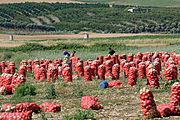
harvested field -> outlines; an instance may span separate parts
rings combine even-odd
[[[40,40],[55,39],[79,39],[84,37],[84,33],[83,32],[79,34],[75,34],[59,35],[14,35],[14,40]],[[135,36],[150,35],[158,35],[156,34],[108,34],[92,33],[88,33],[90,38],[99,38],[114,37],[118,37],[131,36]],[[0,40],[9,40],[9,35],[7,34],[0,34]]]

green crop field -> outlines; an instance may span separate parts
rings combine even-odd
[[[170,7],[180,7],[180,0],[75,0],[73,1],[87,2],[91,2],[106,3],[120,4],[123,5],[131,5],[146,6],[152,6],[165,7],[163,6]]]
[[[62,32],[67,32],[71,31],[72,32],[77,33],[81,31],[87,31],[103,33],[139,33],[143,32],[154,33],[180,33],[180,8],[152,7],[140,7],[140,9],[147,9],[150,11],[147,13],[131,13],[127,10],[135,7],[133,6],[114,5],[111,7],[107,4],[79,4],[69,3],[71,4],[63,3],[18,3],[14,4],[0,4],[0,32],[8,31],[12,31],[14,29],[17,31],[26,31],[35,32],[39,31]]]

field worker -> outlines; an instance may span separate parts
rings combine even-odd
[[[71,60],[73,58],[71,57],[75,57],[74,56],[76,52],[77,51],[73,51],[70,56]]]
[[[114,55],[115,51],[111,48],[109,48],[109,53],[111,56]]]
[[[64,59],[63,64],[68,64],[72,71],[72,67],[70,59],[70,54],[65,50],[64,52],[63,50],[63,55],[65,55]]]

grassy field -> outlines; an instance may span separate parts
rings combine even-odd
[[[36,87],[37,94],[35,96],[13,97],[13,95],[0,96],[0,104],[7,103],[16,104],[22,102],[34,102],[39,105],[43,102],[49,102],[62,105],[62,111],[58,113],[43,113],[33,114],[33,120],[43,120],[47,118],[49,120],[71,120],[72,117],[77,118],[74,120],[79,120],[85,116],[90,118],[94,118],[98,120],[103,120],[136,119],[143,119],[143,114],[140,103],[139,94],[139,90],[145,86],[146,86],[146,79],[140,80],[138,79],[137,85],[133,87],[125,87],[102,89],[99,88],[100,80],[94,78],[92,82],[83,82],[84,78],[79,78],[71,83],[65,83],[63,79],[58,79],[54,85],[55,91],[57,95],[56,98],[51,99],[47,99],[48,92],[50,84],[46,84],[46,82],[38,82],[33,79],[33,74],[27,74],[27,80],[28,84],[31,84]],[[178,42],[179,42],[179,35],[174,35],[170,36],[129,36],[123,37],[107,38],[81,39],[69,39],[41,40],[26,40],[22,41],[29,44],[26,45],[12,48],[0,48],[0,61],[4,60],[15,61],[18,68],[19,66],[19,62],[24,59],[26,60],[31,59],[33,60],[37,58],[39,59],[43,58],[52,60],[59,58],[63,58],[62,51],[67,50],[70,52],[74,50],[77,50],[76,56],[80,57],[82,60],[93,59],[95,60],[99,55],[107,56],[108,52],[108,47],[112,47],[118,55],[125,53],[125,54],[132,53],[136,54],[138,52],[148,52],[163,51],[170,52],[173,50],[179,53],[180,49]],[[158,89],[153,89],[155,100],[157,105],[168,103],[170,102],[170,88],[165,87],[165,79],[164,76],[160,83],[161,87]],[[90,95],[99,98],[99,103],[103,105],[104,109],[99,111],[85,110],[81,109],[81,97]],[[130,44],[136,44],[133,42],[137,42],[139,44],[156,44],[160,43],[165,44],[165,46],[153,47],[139,47],[125,46],[126,43]],[[128,79],[124,79],[122,72],[121,72],[119,81],[127,85]],[[180,116],[170,116],[172,117],[160,118],[163,119],[169,119],[176,120],[180,119]],[[22,42],[20,39],[16,41],[12,41],[11,44]],[[169,43],[173,41],[178,41],[171,45]],[[108,78],[105,80],[109,81],[112,79]],[[46,46],[42,46],[41,44],[45,44],[46,42]]]
[[[146,6],[151,6],[166,7],[164,6],[169,7],[180,7],[180,0],[75,0],[73,1],[88,2],[92,2],[107,3],[116,4],[127,5],[131,5]]]

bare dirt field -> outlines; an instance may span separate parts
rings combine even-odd
[[[84,33],[83,32],[79,34],[75,34],[59,35],[14,35],[14,40],[41,40],[56,39],[77,39],[82,38],[84,37]],[[108,34],[92,33],[88,33],[90,38],[101,38],[112,37],[116,37],[131,36],[147,35],[158,35],[156,34]],[[8,41],[6,40],[10,41],[9,40],[10,35],[6,34],[0,34],[0,41]]]
[[[68,0],[0,0],[0,4],[14,3],[18,3],[31,2],[38,2],[36,3],[45,2],[54,3],[58,2],[63,3],[83,3],[81,2],[74,1]]]

